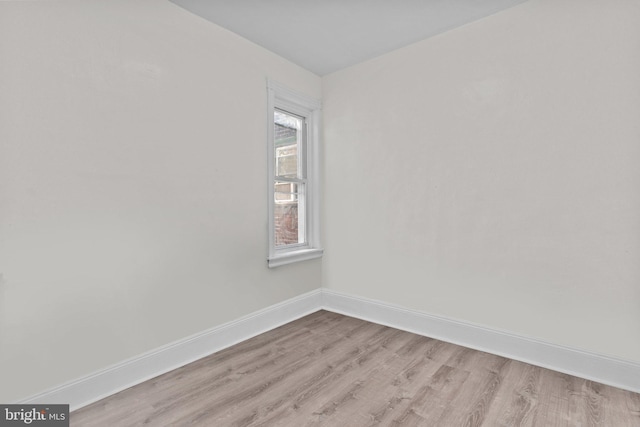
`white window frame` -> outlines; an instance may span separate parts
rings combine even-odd
[[[321,109],[321,102],[317,100],[296,92],[280,84],[267,79],[268,107],[267,133],[268,147],[268,225],[269,245],[267,261],[270,268],[305,260],[322,257],[323,253],[320,242],[320,203],[319,152]],[[277,247],[275,243],[275,220],[274,216],[275,198],[275,156],[276,152],[274,130],[274,113],[276,109],[302,117],[307,125],[302,127],[307,132],[304,136],[305,144],[301,160],[307,163],[302,167],[306,172],[304,179],[304,194],[298,195],[303,198],[304,210],[303,227],[305,235],[302,243]]]

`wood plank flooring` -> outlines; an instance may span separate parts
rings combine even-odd
[[[441,426],[446,427],[469,426],[575,426],[640,427],[640,395],[512,360],[325,311],[320,311],[143,383],[73,412],[70,419],[72,426],[283,426],[287,427],[314,426]]]

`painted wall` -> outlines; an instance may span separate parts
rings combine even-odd
[[[321,96],[321,81],[317,76],[166,1],[0,2],[0,275],[0,402],[18,400],[184,337],[218,325],[321,286],[320,260],[269,270],[267,266],[266,181],[266,76],[316,98]]]
[[[325,228],[324,286],[330,289],[614,357],[640,362],[640,193],[640,3],[625,1],[531,1],[474,23],[330,75],[323,79],[325,138]]]

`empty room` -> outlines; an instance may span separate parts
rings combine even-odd
[[[628,0],[325,0],[58,0],[0,1],[0,425],[150,426],[578,426],[639,427],[640,419],[640,2]]]

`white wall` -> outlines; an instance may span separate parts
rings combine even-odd
[[[323,78],[325,137],[325,229],[324,287],[576,348],[640,362],[640,191],[640,3],[625,1],[532,0],[501,13]]]
[[[266,76],[316,98],[322,94],[320,78],[164,0],[75,2],[0,2],[0,274],[0,402],[12,402],[118,362],[321,286],[320,260],[269,270],[267,266],[266,185]]]

